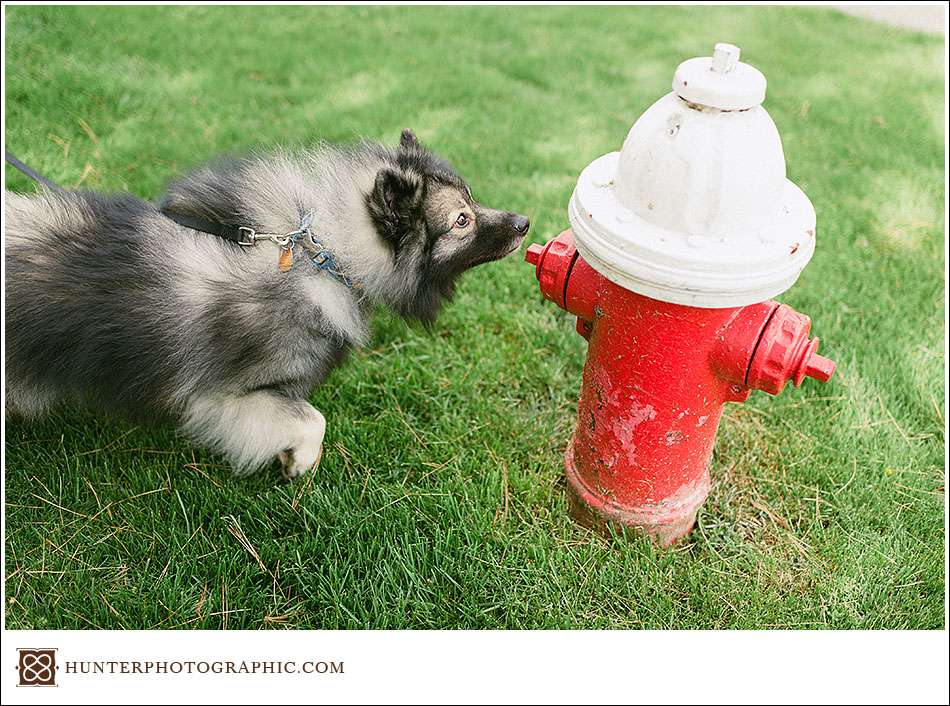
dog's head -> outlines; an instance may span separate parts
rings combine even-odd
[[[523,215],[489,208],[475,201],[467,184],[445,161],[422,146],[412,131],[407,129],[402,132],[400,143],[389,164],[379,170],[372,190],[366,201],[376,230],[392,250],[397,270],[413,278],[419,287],[402,303],[396,303],[400,313],[429,322],[433,321],[444,299],[451,297],[455,280],[464,271],[479,264],[503,258],[517,249],[528,232],[529,220]]]

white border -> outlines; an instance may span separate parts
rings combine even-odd
[[[401,631],[397,632],[298,631],[250,632],[6,632],[0,657],[4,704],[247,703],[717,703],[730,704],[813,703],[947,703],[948,644],[944,632],[614,632]],[[70,660],[133,660],[323,660],[343,663],[343,674],[307,675],[179,676],[85,675],[65,674],[63,667]],[[16,688],[16,647],[57,647],[58,689]]]
[[[97,703],[366,703],[790,703],[948,703],[948,647],[946,630],[930,632],[467,632],[329,632],[297,631],[264,632],[156,631],[4,631],[0,656],[3,702],[12,704]],[[236,677],[107,676],[91,677],[63,674],[62,667],[69,660],[293,660],[320,659],[345,663],[343,675],[304,676],[260,675]],[[59,666],[58,688],[16,688],[17,647],[56,647]],[[950,309],[945,288],[945,321]],[[826,4],[775,2],[782,5]],[[0,120],[5,137],[5,114]]]

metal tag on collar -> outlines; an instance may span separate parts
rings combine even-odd
[[[292,269],[294,263],[293,244],[280,248],[278,260],[278,269],[280,273],[284,274],[288,272]]]

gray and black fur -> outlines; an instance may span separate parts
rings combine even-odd
[[[371,309],[381,303],[407,318],[431,323],[451,296],[457,277],[473,265],[504,257],[519,246],[529,228],[526,217],[485,208],[474,201],[464,180],[443,160],[425,149],[407,129],[396,149],[366,142],[348,148],[324,144],[310,151],[254,156],[212,164],[172,184],[158,207],[132,196],[43,190],[32,196],[7,193],[5,212],[6,276],[6,413],[33,418],[64,402],[86,403],[144,420],[167,418],[198,443],[226,454],[237,471],[250,471],[279,456],[287,476],[294,477],[319,463],[325,429],[324,417],[306,401],[309,394],[352,348],[366,342]],[[298,245],[292,270],[280,273],[277,246],[264,242],[249,248],[177,224],[162,213],[183,215],[278,234],[295,231],[306,211],[313,211],[313,230],[357,286],[352,288],[314,267]]]

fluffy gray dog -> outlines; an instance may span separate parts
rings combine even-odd
[[[294,477],[319,464],[326,424],[324,416],[307,402],[308,394],[351,349],[366,342],[371,309],[381,303],[407,318],[431,323],[452,293],[457,276],[475,265],[504,257],[518,248],[529,228],[526,216],[489,209],[475,202],[462,177],[404,130],[398,149],[366,142],[350,147],[323,146],[301,153],[251,157],[207,166],[171,185],[158,208],[133,196],[43,190],[32,196],[6,193],[5,224],[6,262],[6,413],[33,418],[64,402],[92,404],[139,419],[170,419],[190,438],[227,456],[237,472],[249,472],[278,457],[286,477]],[[203,231],[202,223],[240,231],[252,245],[242,245]]]

